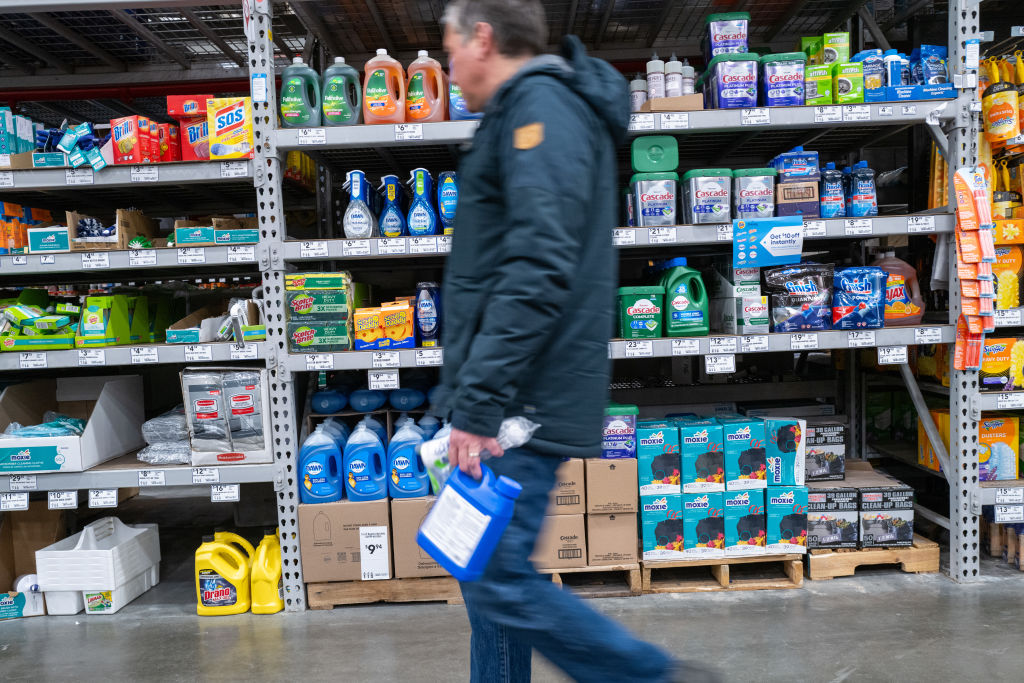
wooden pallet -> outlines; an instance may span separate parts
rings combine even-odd
[[[442,601],[450,605],[462,605],[463,601],[459,584],[453,577],[409,578],[369,581],[351,581],[307,584],[307,602],[312,609],[331,609],[339,605],[362,604],[381,602],[419,602]]]
[[[638,563],[627,564],[561,569],[538,569],[540,574],[550,574],[554,583],[562,587],[568,587],[580,598],[625,597],[640,595],[642,591],[640,568]]]
[[[915,534],[912,547],[853,549],[812,549],[808,556],[808,578],[816,580],[854,575],[856,568],[865,565],[876,565],[899,564],[903,572],[916,573],[933,573],[939,571],[939,544]]]
[[[781,589],[800,588],[803,584],[802,554],[786,554],[714,559],[686,560],[661,560],[642,563],[642,588],[644,593],[669,593]],[[735,576],[731,570],[731,566],[736,568]],[[748,565],[741,569],[738,565]]]

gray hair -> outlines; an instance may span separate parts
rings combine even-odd
[[[539,0],[455,0],[446,7],[441,23],[450,26],[465,40],[472,38],[477,23],[486,23],[492,27],[495,41],[499,53],[507,57],[535,56],[546,51],[548,32],[544,9]]]

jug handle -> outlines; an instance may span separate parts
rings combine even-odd
[[[240,550],[230,547],[220,549],[211,558],[211,562],[219,574],[225,577],[240,580],[244,579],[248,569],[248,561]]]
[[[480,480],[473,479],[472,475],[466,474],[459,468],[456,469],[454,476],[460,479],[465,486],[472,488],[476,488],[486,485],[490,488],[497,479],[491,469],[483,463],[480,464],[482,476]]]

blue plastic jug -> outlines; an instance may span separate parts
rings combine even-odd
[[[449,82],[449,117],[451,121],[478,119],[482,117],[482,112],[474,113],[469,111],[465,102],[461,89],[455,83],[450,77]],[[451,65],[449,65],[449,72],[451,72]]]
[[[347,405],[347,400],[344,394],[332,389],[328,389],[314,393],[311,399],[311,408],[314,413],[323,414],[330,414],[340,412]]]
[[[403,411],[414,410],[419,407],[425,402],[426,398],[423,392],[416,389],[408,388],[401,388],[399,389],[391,390],[389,394],[389,403],[394,409]]]
[[[431,415],[424,415],[417,424],[423,432],[424,440],[429,440],[433,438],[441,427],[439,420],[435,417]]]
[[[300,503],[317,503],[339,501],[343,495],[343,486],[341,480],[342,457],[336,441],[319,426],[303,443],[299,457],[301,480],[300,488]]]
[[[344,449],[343,466],[345,490],[349,499],[355,501],[365,501],[382,499],[387,497],[388,488],[384,466],[386,455],[385,447],[377,435],[361,422],[350,437]]]
[[[367,428],[376,435],[379,441],[386,446],[388,442],[387,431],[384,425],[378,420],[372,416],[366,415],[357,425],[357,429],[359,425],[361,425]]]
[[[395,434],[388,447],[388,490],[392,498],[409,498],[429,495],[429,478],[417,451],[418,446],[423,443],[423,437],[417,426],[409,419]]]
[[[361,412],[369,412],[377,410],[382,407],[387,400],[387,395],[383,392],[375,390],[361,389],[352,392],[349,397],[349,404],[354,411]]]
[[[478,481],[458,470],[450,476],[437,501],[419,529],[417,536],[418,545],[459,581],[474,581],[481,576],[514,511],[515,502],[522,490],[520,484],[507,477],[496,477],[492,470],[481,464],[482,478]]]

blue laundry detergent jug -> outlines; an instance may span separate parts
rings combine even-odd
[[[314,393],[311,399],[311,408],[314,413],[323,414],[330,414],[340,412],[347,405],[347,400],[344,394],[332,389],[328,389]]]
[[[301,503],[317,503],[339,501],[343,495],[343,485],[341,480],[342,457],[335,439],[324,431],[322,427],[318,427],[303,443],[299,456],[301,483],[299,489]]]
[[[441,427],[439,420],[435,417],[431,415],[424,415],[417,424],[423,432],[424,440],[429,440],[433,438]]]
[[[393,389],[389,394],[389,399],[390,404],[394,409],[403,411],[414,410],[420,406],[425,402],[426,398],[423,392],[416,389],[408,388]]]
[[[383,392],[376,390],[361,389],[352,392],[349,397],[349,404],[354,411],[361,412],[369,412],[377,410],[382,407],[387,400],[387,395]]]
[[[388,447],[388,490],[392,498],[408,498],[428,495],[430,491],[430,482],[425,468],[417,452],[419,445],[423,443],[423,436],[419,429],[410,419],[395,433]]]
[[[386,498],[388,490],[384,465],[386,458],[385,448],[380,438],[366,426],[365,421],[359,423],[345,446],[343,460],[344,483],[347,496],[352,501],[365,501]]]
[[[419,546],[459,581],[474,581],[481,576],[514,511],[515,502],[522,490],[520,484],[507,477],[495,475],[489,467],[481,464],[482,478],[478,481],[458,470],[453,473],[418,531],[417,540]]]

